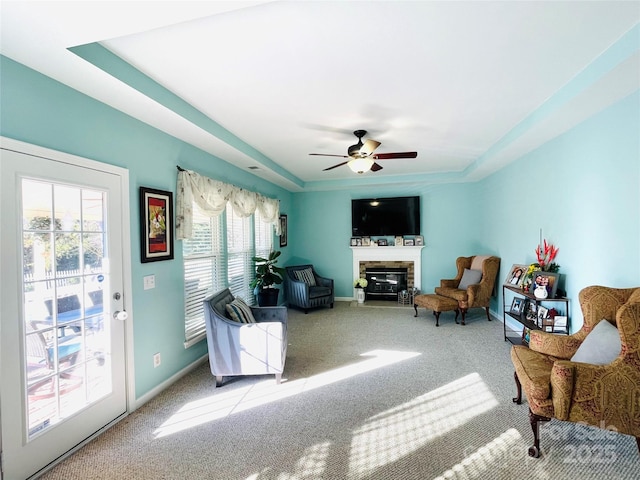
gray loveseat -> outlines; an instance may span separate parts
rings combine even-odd
[[[232,319],[225,307],[235,299],[229,289],[225,289],[204,299],[204,309],[210,368],[216,379],[216,386],[220,386],[224,376],[275,374],[276,382],[280,383],[285,364],[287,347],[287,308],[283,306],[271,307],[249,307],[256,323],[241,323]]]
[[[305,315],[309,308],[324,306],[329,306],[333,309],[334,299],[334,283],[333,279],[322,277],[316,272],[313,266],[309,265],[302,265],[285,267],[286,273],[286,277],[284,282],[286,295],[289,306],[295,306],[304,309]]]

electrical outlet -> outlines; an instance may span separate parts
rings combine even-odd
[[[154,368],[156,368],[160,366],[161,362],[161,357],[160,353],[156,353],[155,355],[154,353],[153,360]]]

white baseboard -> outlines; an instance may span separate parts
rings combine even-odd
[[[355,299],[355,297],[335,297],[334,300],[337,301],[354,301]]]
[[[172,376],[148,392],[142,396],[136,399],[135,404],[130,411],[130,413],[134,411],[156,396],[177,381],[198,367],[203,363],[208,360],[208,354],[206,354],[201,357]]]

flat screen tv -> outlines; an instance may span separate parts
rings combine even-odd
[[[352,237],[365,236],[420,235],[420,196],[415,196],[402,197],[357,199],[352,199]]]

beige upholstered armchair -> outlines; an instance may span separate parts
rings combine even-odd
[[[490,299],[493,293],[501,258],[494,256],[471,256],[469,257],[458,257],[456,261],[457,273],[455,279],[442,279],[440,287],[435,287],[435,294],[457,300],[462,314],[462,323],[464,326],[466,312],[471,308],[485,308],[487,319],[491,321],[489,311]]]
[[[534,445],[529,448],[529,456],[536,457],[540,456],[539,433],[539,421],[548,421],[552,418],[570,422],[578,422],[634,436],[640,452],[640,288],[619,289],[592,285],[582,290],[579,295],[584,321],[581,330],[568,336],[531,330],[529,347],[514,345],[511,351],[511,356],[515,369],[517,392],[514,402],[520,404],[523,388],[529,404],[529,416],[534,435]]]

